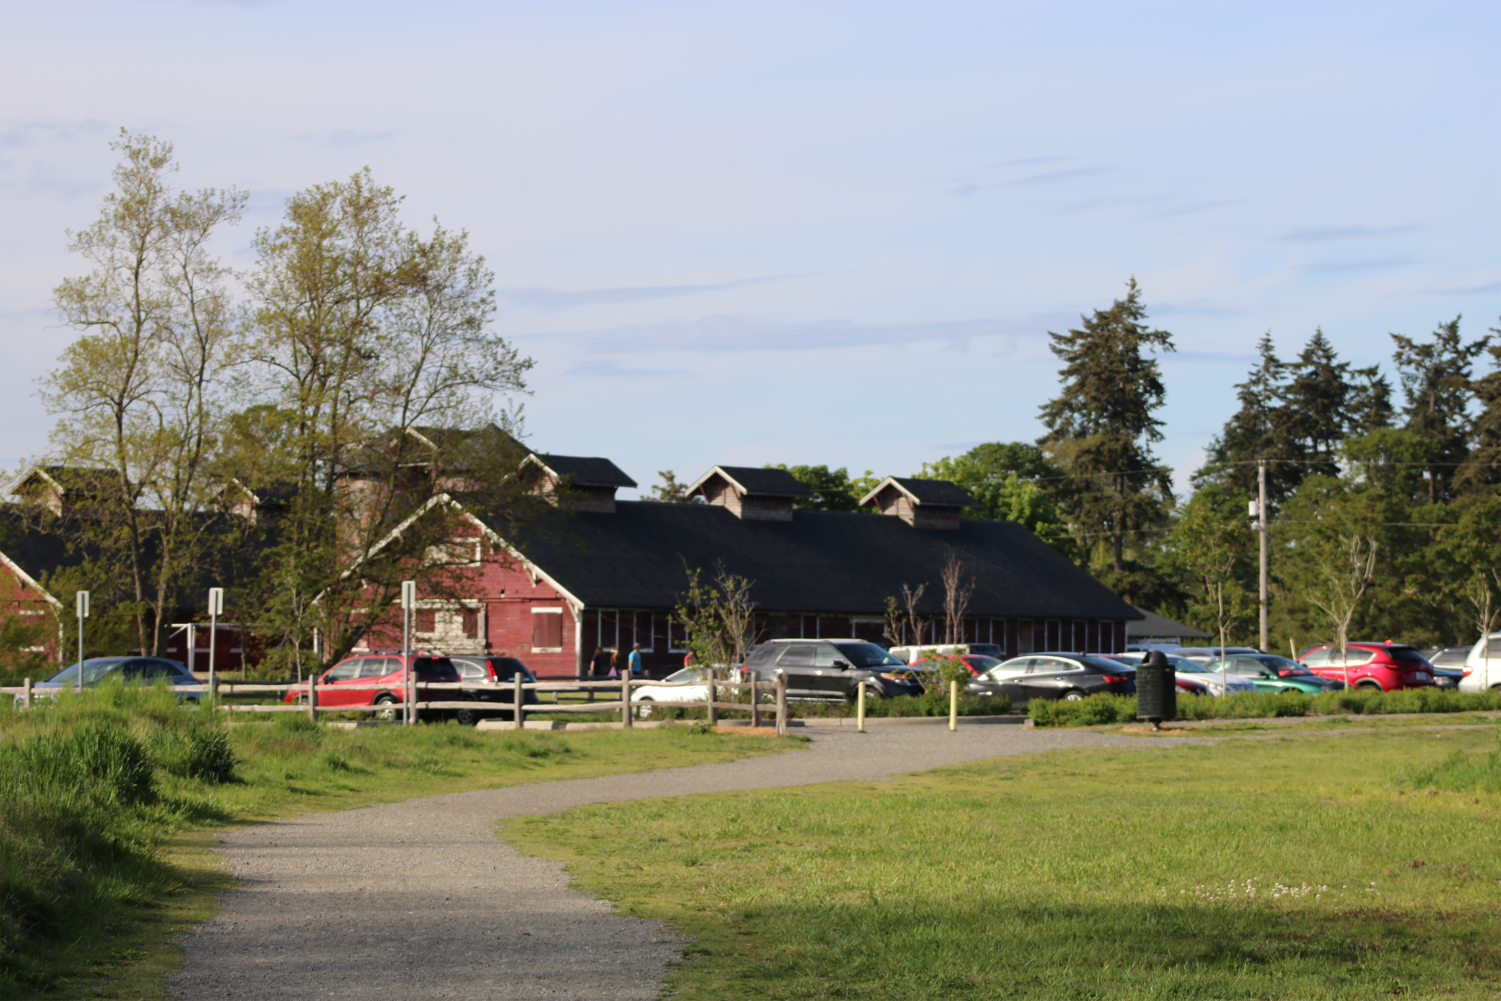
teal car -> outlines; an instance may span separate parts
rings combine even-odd
[[[1225,671],[1250,679],[1259,692],[1297,692],[1315,694],[1343,689],[1343,682],[1319,676],[1291,659],[1269,654],[1238,654],[1221,660],[1215,660],[1206,666],[1206,670],[1219,672],[1223,663]]]

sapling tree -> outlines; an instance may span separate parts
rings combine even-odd
[[[752,643],[755,605],[751,595],[752,581],[727,571],[723,564],[717,564],[712,579],[706,581],[700,568],[686,568],[687,586],[674,612],[673,621],[684,629],[686,647],[691,650],[697,663],[710,671],[713,678],[727,680],[733,667],[740,662],[743,651]]]
[[[975,587],[973,575],[969,574],[957,553],[950,549],[946,554],[944,562],[940,570],[940,578],[944,591],[944,605],[946,636],[946,643],[953,644],[961,642],[963,638],[963,621]]]

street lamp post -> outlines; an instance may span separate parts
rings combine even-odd
[[[76,591],[75,609],[78,625],[78,692],[82,691],[84,676],[84,621],[89,615],[89,605],[90,593],[85,590]]]
[[[1259,649],[1266,653],[1268,641],[1268,534],[1266,488],[1266,461],[1258,460],[1258,500],[1250,503],[1250,516],[1256,519],[1253,529],[1259,534]]]

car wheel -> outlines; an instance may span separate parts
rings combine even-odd
[[[1069,701],[1081,701],[1086,697],[1084,693],[1076,689],[1071,689],[1062,694],[1062,700]]]
[[[879,685],[871,684],[865,684],[865,695],[867,702],[882,699],[886,697],[886,693]],[[858,700],[858,693],[857,688],[850,691],[850,702]]]
[[[1380,683],[1373,680],[1367,679],[1356,683],[1355,687],[1365,690],[1384,691],[1384,689]]]
[[[396,698],[388,694],[383,694],[376,699],[374,704],[377,708],[373,714],[374,719],[384,722],[401,722],[404,718],[404,711]]]
[[[455,721],[461,725],[470,726],[476,725],[480,719],[481,715],[479,709],[464,708],[455,711],[454,717]]]
[[[648,705],[638,705],[634,711],[637,719],[646,720],[650,718],[652,713],[652,707]],[[648,696],[637,701],[644,702],[651,702],[656,701]]]

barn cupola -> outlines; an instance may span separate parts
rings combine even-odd
[[[620,487],[634,488],[638,484],[607,458],[530,454],[522,465],[523,471],[539,478],[537,491],[555,505],[579,512],[615,513],[615,493]]]
[[[948,481],[892,477],[888,476],[859,502],[861,506],[873,504],[881,514],[895,515],[914,527],[953,530],[959,529],[961,511],[966,507],[975,507],[977,502],[962,488]]]
[[[109,469],[56,465],[35,465],[12,482],[10,492],[25,503],[45,508],[59,516],[96,516],[110,510],[120,492],[119,481],[116,475]]]
[[[689,486],[689,492],[701,494],[709,505],[724,507],[743,520],[791,521],[794,500],[811,496],[811,491],[785,470],[750,467],[716,466]]]

